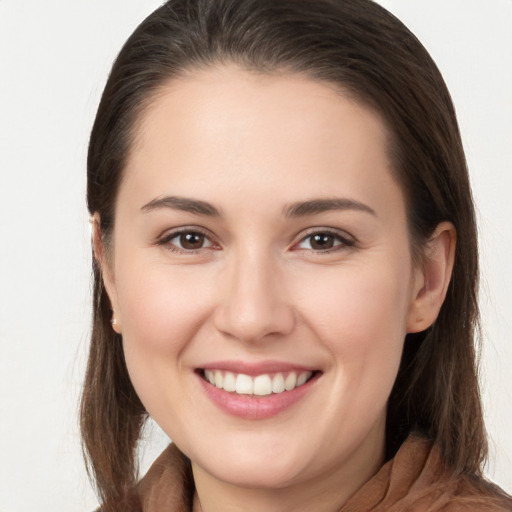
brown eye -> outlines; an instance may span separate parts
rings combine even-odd
[[[193,252],[208,248],[213,248],[214,245],[208,236],[198,231],[185,231],[173,232],[159,241],[158,245],[164,246],[171,251],[181,253]]]
[[[186,233],[182,233],[179,237],[179,244],[183,249],[188,250],[196,250],[201,248],[204,246],[205,238],[204,234],[193,232]]]
[[[324,250],[333,248],[335,244],[335,236],[325,233],[318,233],[310,237],[310,245],[313,250]]]
[[[351,247],[354,245],[354,241],[337,233],[326,231],[317,231],[303,238],[296,248],[305,250],[314,251],[319,253]]]

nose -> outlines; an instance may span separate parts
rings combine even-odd
[[[224,334],[247,343],[256,343],[288,334],[293,330],[295,323],[294,309],[287,299],[286,288],[284,284],[283,271],[266,256],[258,257],[254,254],[247,257],[240,257],[229,266],[220,278],[222,282],[221,286],[220,300],[217,306],[214,319],[216,328]]]

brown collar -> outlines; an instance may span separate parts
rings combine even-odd
[[[512,512],[512,499],[497,487],[482,479],[466,475],[454,475],[442,462],[439,450],[419,435],[411,435],[403,444],[393,459],[388,462],[342,506],[339,512],[421,512],[425,511],[434,512],[468,512],[472,510],[495,512]],[[138,491],[143,512],[191,512],[194,489],[190,462],[178,449],[175,445],[171,444],[159,457],[139,484]]]

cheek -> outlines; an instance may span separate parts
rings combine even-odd
[[[361,439],[385,414],[388,400],[398,372],[406,332],[407,286],[400,276],[390,276],[384,273],[372,274],[358,273],[358,277],[347,276],[340,282],[330,281],[335,288],[326,298],[329,307],[317,307],[315,312],[317,336],[322,339],[332,356],[333,371],[330,386],[333,392],[326,397],[325,409],[333,411],[330,423],[335,439],[341,434],[345,439]]]
[[[366,337],[364,333],[381,331],[383,335],[397,330],[405,332],[405,322],[410,300],[410,284],[409,276],[388,267],[377,271],[370,268],[346,268],[337,272],[326,273],[322,276],[311,276],[310,285],[304,280],[303,289],[300,293],[303,310],[308,311],[311,322],[328,331],[343,333],[348,343],[353,335],[359,342]]]
[[[204,278],[198,271],[179,270],[163,265],[130,266],[131,273],[138,278],[119,279],[117,285],[123,328],[123,336],[132,343],[142,345],[149,351],[174,353],[179,351],[185,339],[191,337],[201,324],[210,299]]]
[[[301,298],[303,315],[308,326],[325,345],[332,355],[333,364],[338,367],[337,377],[341,380],[338,384],[353,391],[358,395],[360,389],[392,386],[399,364],[406,332],[406,323],[410,297],[410,284],[409,275],[399,271],[394,266],[386,266],[376,271],[369,267],[365,269],[345,269],[339,272],[335,271],[323,281],[317,278],[309,292],[303,292]]]
[[[126,362],[133,385],[150,414],[159,409],[161,404],[166,402],[166,394],[177,388],[181,376],[182,355],[208,315],[208,305],[211,301],[204,286],[204,278],[197,273],[179,271],[164,265],[129,265],[130,273],[128,279],[123,279],[124,273],[119,269],[117,286],[119,302],[122,319],[123,345]]]

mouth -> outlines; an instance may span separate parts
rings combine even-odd
[[[240,395],[258,397],[268,397],[282,394],[286,394],[300,388],[309,382],[322,372],[316,371],[294,371],[270,373],[266,373],[255,375],[250,375],[217,369],[200,369],[198,372],[202,379],[218,389],[236,395]]]
[[[307,396],[318,396],[312,391],[318,387],[318,383],[324,372],[320,369],[294,364],[284,361],[269,360],[256,362],[226,360],[222,361],[211,362],[196,368],[195,373],[206,397],[216,406],[229,415],[247,420],[261,420],[280,417],[288,411],[298,411],[296,404],[303,403]]]

